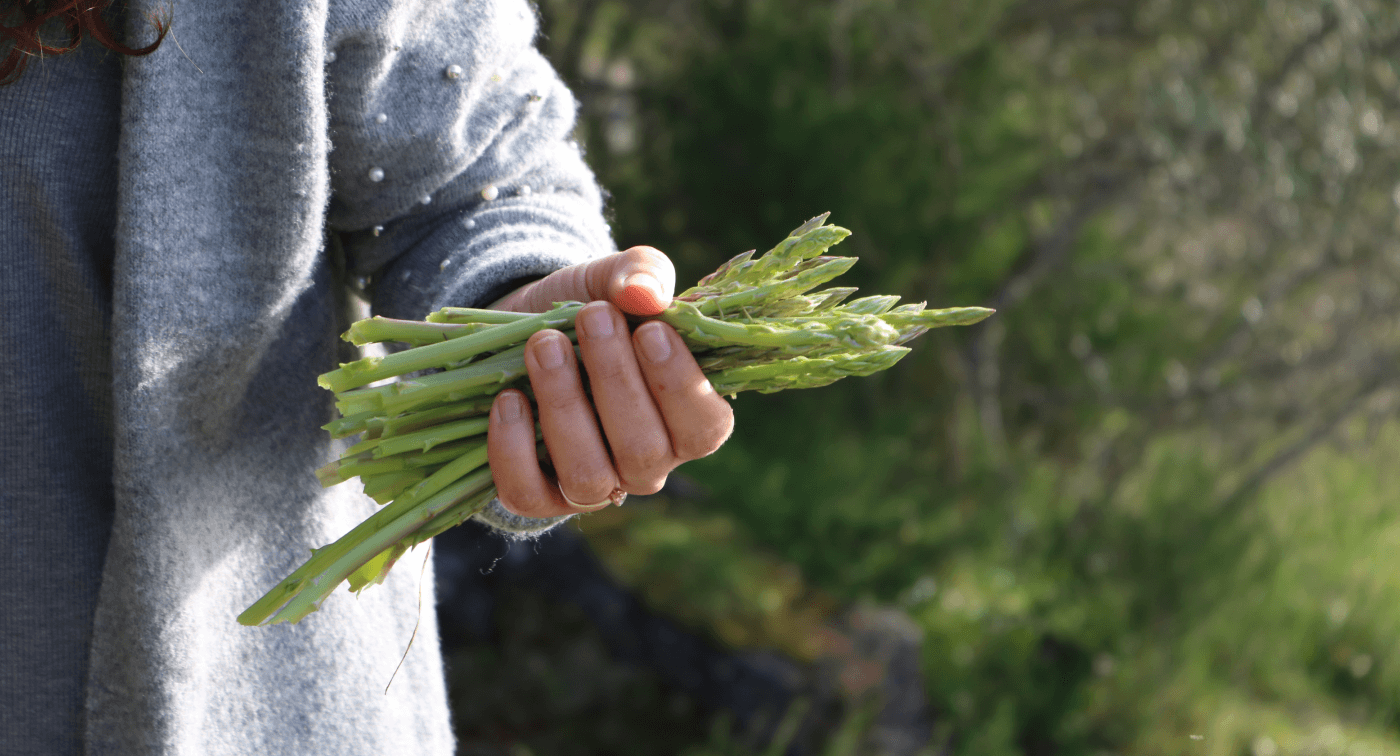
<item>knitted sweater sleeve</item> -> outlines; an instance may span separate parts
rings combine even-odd
[[[365,279],[375,313],[415,320],[442,306],[485,306],[524,281],[616,250],[602,215],[602,196],[571,135],[577,106],[571,94],[533,44],[537,21],[527,0],[385,0],[377,3],[353,2],[332,10],[327,69],[331,139],[332,200],[327,219],[343,248],[349,274]],[[510,533],[542,531],[559,521],[520,519],[495,502],[477,518]]]

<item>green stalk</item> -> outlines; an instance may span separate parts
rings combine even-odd
[[[401,320],[377,316],[355,322],[340,338],[361,347],[369,343],[402,342],[418,346],[436,343],[468,335],[490,328],[492,324],[478,322],[459,324]]]
[[[478,417],[434,426],[421,431],[377,439],[378,444],[373,453],[376,459],[413,451],[428,452],[434,447],[447,442],[485,434],[489,424],[489,417]]]
[[[423,528],[415,532],[410,538],[414,544],[423,542],[465,522],[465,520],[485,507],[497,494],[496,486],[491,486],[443,511],[435,517]]]
[[[764,319],[724,320],[705,317],[694,306],[684,302],[676,302],[658,317],[673,326],[689,344],[716,348],[743,345],[781,349],[786,353],[797,354],[808,352],[814,347],[841,346],[862,349],[892,344],[899,336],[898,331],[879,316],[854,314],[841,310],[814,316]]]
[[[489,387],[508,382],[524,374],[524,343],[466,366],[377,387],[359,389],[337,393],[337,408],[344,414],[356,414],[372,411],[391,418],[408,411],[425,409],[434,403],[456,401],[486,393],[495,393]]]
[[[847,357],[882,346],[897,345],[903,340],[904,332],[894,332],[895,338],[887,343],[882,342],[865,347],[854,348],[844,343],[797,347],[771,348],[759,347],[735,347],[716,350],[696,355],[697,362],[707,376],[738,367],[764,365],[797,357],[820,358]]]
[[[421,469],[414,469],[387,473],[379,475],[360,476],[363,484],[363,492],[382,505],[386,504],[410,487],[419,483],[428,476],[427,472]]]
[[[364,439],[354,444],[348,448],[342,453],[341,458],[347,460],[374,449],[380,444],[380,437],[377,436]]]
[[[376,420],[382,421],[382,416],[373,409],[359,413],[342,417],[323,426],[322,429],[327,430],[334,439],[344,438],[376,427]]]
[[[426,317],[426,322],[462,324],[479,323],[495,325],[512,323],[532,317],[532,313],[520,313],[507,311],[456,307],[444,307]]]
[[[931,328],[972,324],[982,321],[996,311],[982,307],[968,307],[927,310],[907,310],[901,307],[890,311],[882,316],[884,320],[896,328],[917,327]]]
[[[739,391],[752,390],[769,393],[792,388],[812,388],[827,385],[844,377],[869,375],[891,367],[911,350],[905,347],[888,346],[861,353],[812,358],[804,357],[791,357],[765,364],[735,367],[707,376],[718,393],[731,395]]]
[[[382,435],[388,437],[431,427],[439,423],[485,414],[489,412],[493,400],[488,398],[456,403],[436,408],[394,417],[384,422]]]
[[[572,328],[575,317],[583,305],[579,303],[570,303],[539,314],[448,341],[414,348],[380,357],[370,357],[344,364],[339,368],[319,376],[318,385],[339,393],[377,381],[417,371],[444,367],[467,360],[481,353],[503,349],[524,340],[537,331],[549,328]]]
[[[357,459],[336,461],[318,471],[318,478],[325,472],[322,482],[324,487],[337,484],[358,476],[375,475],[411,469],[430,467],[448,462],[475,448],[479,441],[464,441],[438,447],[429,452],[416,454],[412,453],[378,459]]]
[[[262,625],[273,612],[291,597],[298,594],[308,585],[315,587],[320,584],[311,582],[318,573],[323,573],[327,566],[342,558],[371,536],[380,532],[385,526],[416,507],[425,498],[440,493],[452,483],[473,470],[485,466],[487,457],[486,445],[481,443],[369,517],[344,536],[328,546],[314,550],[310,559],[241,614],[237,620],[244,625]],[[327,593],[334,588],[333,584],[326,587]],[[371,557],[384,549],[374,550]],[[489,480],[489,467],[486,472]]]
[[[837,336],[815,331],[807,331],[782,327],[770,324],[736,322],[707,317],[694,305],[687,302],[677,301],[659,315],[659,319],[676,329],[688,343],[714,347],[740,344],[744,345],[774,347],[828,344],[837,341]]]
[[[458,479],[470,472],[487,464],[487,446],[484,441],[478,443],[468,451],[438,470],[394,500],[391,505],[395,510],[403,511],[436,494]]]
[[[381,527],[349,548],[340,553],[324,567],[316,570],[302,582],[303,586],[266,620],[265,624],[274,624],[285,621],[296,622],[318,609],[321,602],[353,573],[370,560],[412,534],[441,512],[490,486],[491,480],[490,468],[485,468],[460,480]],[[247,622],[241,614],[239,620],[242,624],[264,624],[250,615]]]
[[[390,388],[395,389],[380,400],[380,406],[387,415],[395,415],[432,406],[439,403],[458,401],[487,394],[495,394],[512,382],[527,375],[523,343],[520,347],[506,351],[468,367],[393,384]]]

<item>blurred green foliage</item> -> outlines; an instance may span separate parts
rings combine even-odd
[[[618,242],[666,249],[689,282],[740,250],[772,244],[818,211],[856,232],[841,251],[861,256],[850,283],[938,306],[987,304],[1000,312],[981,326],[930,333],[889,373],[816,391],[738,398],[736,435],[718,454],[683,469],[709,491],[702,507],[632,514],[583,526],[611,566],[655,605],[730,642],[782,648],[800,657],[822,614],[842,602],[873,601],[902,606],[924,631],[924,680],[952,754],[1400,754],[1400,644],[1397,383],[1400,163],[1400,18],[1384,2],[1146,0],[540,0],[545,49],[583,102],[580,138],[607,188]],[[714,733],[694,753],[733,753]],[[836,753],[865,752],[848,732]]]

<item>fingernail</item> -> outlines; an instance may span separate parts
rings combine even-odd
[[[499,396],[495,402],[498,421],[503,423],[519,420],[522,416],[523,405],[521,397],[514,393],[506,393]]]
[[[610,307],[603,305],[592,305],[584,308],[579,315],[584,331],[589,338],[604,338],[614,334],[614,323]]]
[[[647,273],[636,273],[625,279],[622,292],[617,303],[627,311],[640,315],[653,315],[664,311],[662,285],[656,277]]]
[[[549,370],[557,369],[564,365],[565,357],[563,344],[565,340],[557,335],[538,340],[535,347],[536,357],[542,367]]]
[[[667,335],[660,324],[644,324],[637,332],[640,350],[645,358],[651,363],[658,364],[668,359],[671,354],[671,345]]]

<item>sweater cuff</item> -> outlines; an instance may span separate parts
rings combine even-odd
[[[565,515],[557,517],[540,519],[523,517],[507,510],[498,499],[492,499],[488,506],[475,514],[472,518],[499,531],[523,538],[539,536],[576,515]]]

